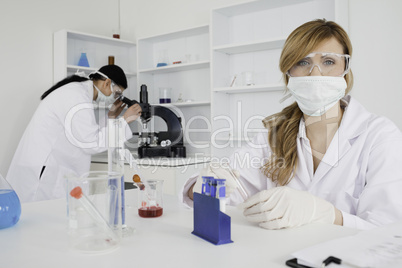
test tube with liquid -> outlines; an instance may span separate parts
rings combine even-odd
[[[209,196],[211,196],[211,188],[212,180],[215,178],[207,176],[203,176],[202,194]]]
[[[219,200],[220,208],[221,213],[226,211],[226,188],[225,184],[226,180],[224,179],[215,179],[215,180],[217,184],[216,189],[216,198],[220,199]]]

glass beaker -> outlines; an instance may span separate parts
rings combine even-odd
[[[157,64],[157,67],[163,67],[168,65],[169,64],[169,60],[168,51],[167,49],[162,49],[164,50],[159,51],[159,56]]]
[[[120,39],[120,28],[115,28],[114,30],[113,28],[112,34],[113,38]]]
[[[148,180],[144,182],[144,187],[139,187],[139,199],[138,210],[139,216],[147,218],[150,217],[160,217],[163,213],[163,180]]]
[[[91,253],[104,253],[118,248],[122,237],[121,182],[121,174],[116,172],[99,171],[97,172],[88,172],[80,177],[76,176],[71,176],[67,177],[67,211],[69,223],[69,229],[70,243],[73,248],[82,252]]]
[[[253,72],[247,71],[246,72],[242,72],[242,78],[244,87],[245,86],[249,86],[254,85],[254,76]]]
[[[0,229],[7,228],[15,225],[19,221],[21,213],[21,206],[20,201],[16,193],[13,189],[4,178],[0,175]]]
[[[171,103],[171,88],[167,88],[163,87],[165,88],[159,88],[159,103],[163,104],[164,103]]]

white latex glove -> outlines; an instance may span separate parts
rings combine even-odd
[[[333,224],[335,219],[335,207],[330,203],[307,192],[296,190],[285,186],[283,187],[277,187],[267,190],[262,191],[253,196],[237,207],[244,209],[244,214],[249,221],[259,223],[260,226],[267,229],[276,229],[289,228],[299,226],[313,222],[321,222]]]
[[[202,185],[203,181],[202,177],[205,176],[210,176],[215,178],[224,179],[226,180],[225,187],[226,185],[226,197],[230,196],[230,194],[234,192],[238,186],[237,185],[236,181],[239,176],[239,174],[237,170],[233,170],[228,166],[219,165],[215,164],[209,164],[208,166],[201,171],[193,188],[193,192],[201,193],[202,189]]]

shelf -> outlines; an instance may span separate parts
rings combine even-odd
[[[153,43],[164,41],[173,40],[171,39],[185,38],[191,36],[197,35],[208,34],[209,32],[209,25],[203,25],[197,27],[186,29],[181,30],[169,33],[165,33],[165,34],[146,37],[145,38],[141,38],[140,41],[152,42]]]
[[[54,67],[53,76],[53,82],[56,83],[69,75],[74,74],[76,71],[85,72],[86,75],[97,70],[102,66],[106,65],[107,63],[108,56],[114,55],[115,59],[119,66],[125,70],[127,78],[131,80],[128,84],[135,85],[136,83],[136,44],[130,41],[104,36],[97,35],[67,30],[61,30],[54,33],[53,44],[53,63]],[[79,59],[84,50],[87,54],[90,67],[78,66]]]
[[[282,84],[267,84],[265,85],[244,86],[240,87],[225,87],[215,88],[214,87],[213,92],[230,94],[243,93],[265,92],[281,91],[285,89],[285,86]]]
[[[67,67],[68,71],[73,72],[77,71],[78,70],[86,71],[91,72],[97,71],[99,68],[86,67],[74,65],[67,65]],[[135,77],[136,75],[136,73],[125,73],[127,77]]]
[[[126,40],[109,37],[97,35],[78,32],[75,31],[65,30],[67,34],[69,39],[82,40],[82,41],[99,42],[106,44],[118,45],[128,47],[137,45],[134,42]]]
[[[209,68],[210,62],[208,61],[199,61],[201,62],[189,63],[185,63],[170,65],[163,67],[139,70],[139,73],[158,74],[168,73],[175,72],[191,70],[206,68]]]
[[[280,39],[276,39],[261,41],[246,43],[233,44],[214,47],[214,51],[229,54],[236,54],[252,52],[266,50],[277,49],[282,48],[285,42],[286,38],[278,38]]]
[[[170,107],[168,106],[183,107],[188,107],[205,106],[209,106],[210,104],[210,102],[208,101],[193,101],[191,102],[184,102],[164,104],[152,104],[154,105],[163,106]]]
[[[229,17],[233,16],[237,16],[250,13],[257,12],[262,11],[260,10],[272,9],[289,5],[298,4],[305,2],[310,2],[313,0],[272,0],[268,1],[260,1],[250,2],[252,3],[247,2],[242,4],[233,5],[216,9],[214,11]]]

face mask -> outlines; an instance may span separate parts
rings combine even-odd
[[[320,76],[304,76],[300,77],[290,77],[287,87],[299,106],[303,113],[310,116],[320,116],[327,112],[331,108],[343,97],[344,97],[347,84],[344,77]]]
[[[108,106],[109,105],[114,103],[115,99],[113,92],[112,84],[111,86],[112,94],[109,96],[104,95],[94,84],[94,86],[98,92],[98,95],[96,101],[99,105],[99,103],[103,103]]]

